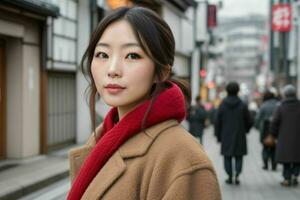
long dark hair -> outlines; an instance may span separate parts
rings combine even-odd
[[[92,126],[94,130],[96,126],[95,121],[95,102],[99,95],[96,88],[95,83],[92,77],[91,68],[91,62],[92,62],[96,45],[106,28],[111,24],[117,21],[126,20],[132,28],[136,38],[139,44],[150,59],[154,62],[155,68],[155,74],[157,78],[156,82],[153,86],[153,90],[151,94],[151,102],[150,106],[145,114],[142,127],[143,127],[149,112],[150,112],[153,102],[159,93],[170,86],[167,80],[171,81],[179,86],[186,97],[186,99],[189,103],[190,97],[190,92],[186,83],[179,80],[171,79],[170,75],[172,66],[174,61],[175,47],[175,41],[171,30],[167,23],[154,12],[146,8],[140,7],[136,7],[130,8],[124,7],[113,11],[106,16],[98,25],[96,29],[93,33],[88,46],[83,56],[81,63],[81,68],[85,76],[90,81],[89,90],[89,104],[92,121]],[[164,77],[169,77],[163,81]]]

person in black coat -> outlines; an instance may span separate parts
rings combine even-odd
[[[191,106],[189,110],[187,120],[188,118],[189,124],[189,131],[194,137],[199,138],[201,144],[202,143],[203,143],[202,139],[203,133],[205,126],[205,121],[207,117],[207,113],[204,107],[201,103],[201,98],[202,97],[198,96],[194,99],[196,100],[196,104],[195,106]]]
[[[284,95],[284,99],[282,103],[278,106],[273,117],[271,124],[271,132],[277,140],[275,159],[277,162],[283,164],[283,175],[284,181],[281,182],[281,185],[285,186],[298,185],[298,180],[300,165],[300,102],[296,96],[296,91],[295,87],[291,85],[286,85],[283,90]]]
[[[226,181],[226,183],[231,184],[233,183],[233,176],[235,176],[234,182],[239,185],[239,176],[242,170],[243,156],[247,154],[247,149],[246,134],[250,129],[252,125],[251,117],[248,108],[237,95],[239,91],[239,84],[235,82],[231,82],[226,86],[226,90],[228,95],[221,103],[217,112],[215,124],[215,134],[219,142],[221,142],[221,153],[224,157],[224,162],[225,170],[229,177]],[[233,173],[232,159],[235,158],[235,173]]]

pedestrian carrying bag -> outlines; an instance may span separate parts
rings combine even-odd
[[[274,136],[271,134],[270,133],[270,125],[271,119],[268,119],[264,121],[264,130],[263,130],[266,135],[266,136],[263,140],[263,144],[268,147],[274,147],[276,143]]]
[[[263,141],[264,145],[270,147],[274,147],[276,143],[275,138],[270,134],[268,134],[264,139]]]

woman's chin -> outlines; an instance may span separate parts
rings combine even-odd
[[[120,103],[120,99],[116,100],[107,99],[103,99],[104,103],[108,105],[109,106],[114,107],[118,107],[123,105],[121,101]]]

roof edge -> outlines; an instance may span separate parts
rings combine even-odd
[[[16,7],[20,9],[25,9],[23,10],[29,11],[33,13],[45,16],[49,16],[54,17],[56,18],[60,16],[60,12],[59,7],[58,7],[54,5],[43,1],[37,0],[0,0],[0,4],[4,4],[10,6]]]

